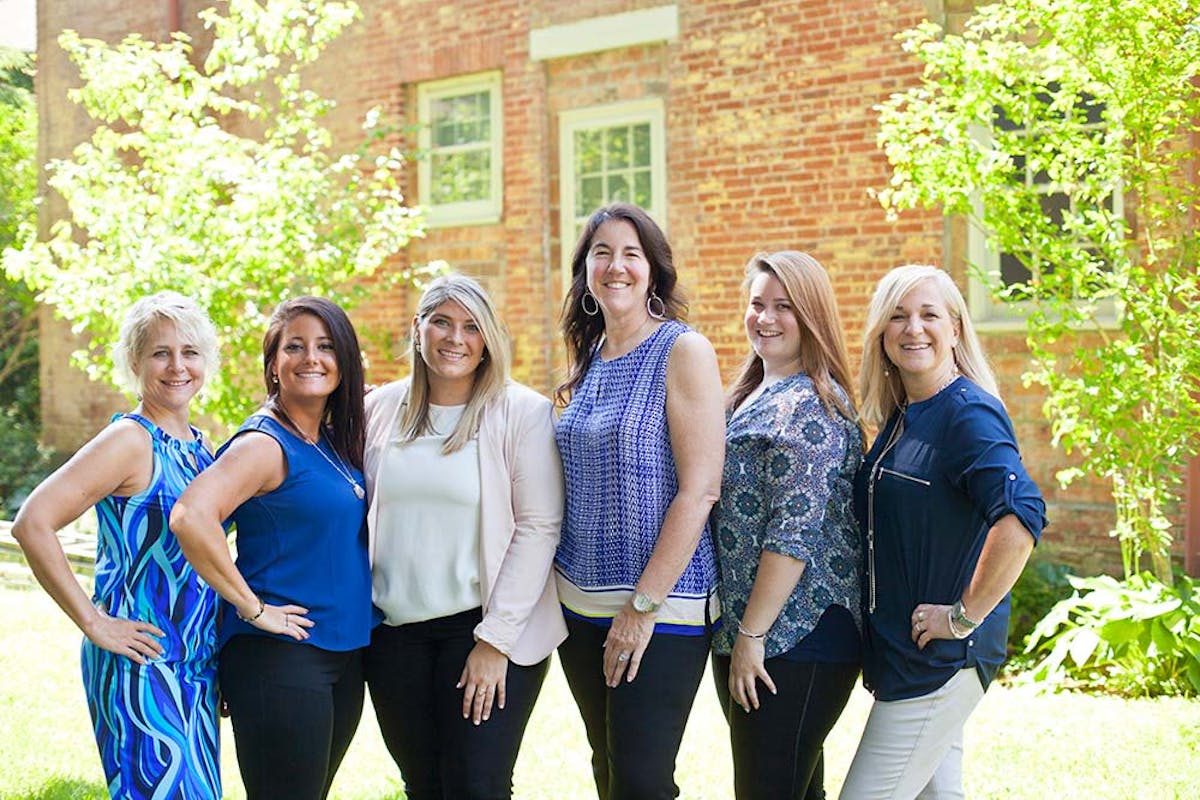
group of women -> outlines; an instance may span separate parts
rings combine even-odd
[[[615,203],[592,214],[575,249],[562,323],[571,364],[554,403],[509,378],[510,347],[492,302],[476,281],[452,274],[428,285],[411,325],[412,376],[366,393],[356,333],[343,311],[325,299],[304,296],[279,305],[263,340],[265,402],[214,456],[189,420],[190,402],[216,364],[216,336],[201,309],[169,291],[139,301],[129,313],[114,356],[140,399],[39,487],[22,508],[13,528],[38,579],[84,633],[83,678],[111,796],[219,798],[218,707],[228,710],[248,798],[323,798],[356,729],[367,685],[384,740],[412,798],[509,798],[520,742],[555,649],[585,725],[600,800],[676,797],[675,759],[708,660],[730,729],[737,798],[823,798],[823,745],[860,672],[876,698],[842,797],[961,796],[962,726],[1003,658],[1011,588],[1045,523],[1043,500],[1021,463],[1013,432],[958,291],[944,271],[904,266],[885,275],[870,302],[857,406],[833,291],[824,268],[803,252],[758,253],[746,266],[746,360],[726,393],[710,342],[689,327],[669,244],[654,221],[638,207]],[[89,599],[68,568],[55,532],[94,505],[100,524],[95,591]],[[236,527],[236,561],[225,535]]]

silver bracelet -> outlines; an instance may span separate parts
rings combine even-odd
[[[761,640],[766,638],[767,632],[757,633],[751,632],[744,628],[741,622],[739,620],[738,627],[738,634],[754,640]]]
[[[947,611],[947,619],[949,632],[955,639],[960,640],[967,638],[972,633],[971,629],[962,630],[956,624],[954,611],[953,607]]]

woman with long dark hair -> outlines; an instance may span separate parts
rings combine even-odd
[[[195,569],[225,600],[220,626],[220,686],[231,715],[240,768],[249,798],[324,798],[359,721],[364,694],[361,654],[373,624],[365,521],[363,371],[357,335],[341,308],[322,298],[302,297],[280,303],[271,319],[263,346],[266,401],[222,448],[213,467],[180,498],[171,516],[171,525]],[[236,526],[237,562],[232,561],[221,523],[230,518]]]
[[[556,430],[566,478],[566,514],[556,564],[558,593],[566,614],[569,637],[559,648],[561,664],[586,726],[598,794],[601,799],[675,797],[674,766],[683,733],[705,665],[713,623],[720,613],[716,596],[717,568],[706,519],[719,491],[725,440],[720,379],[714,349],[704,337],[681,322],[687,308],[679,291],[669,243],[658,226],[640,207],[619,203],[600,209],[590,217],[576,247],[572,263],[572,284],[564,305],[563,328],[572,364],[567,380],[558,390],[560,400],[570,397]]]

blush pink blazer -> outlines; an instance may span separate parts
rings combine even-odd
[[[549,400],[527,387],[510,381],[503,394],[485,408],[478,435],[481,493],[480,585],[484,617],[474,632],[476,639],[487,641],[519,665],[532,665],[544,660],[566,637],[566,628],[554,585],[552,566],[559,539],[565,499],[561,463],[554,435],[553,407]],[[367,426],[364,468],[368,498],[369,553],[374,566],[375,540],[379,509],[376,500],[383,453],[397,428],[397,421],[408,395],[408,378],[373,390],[366,398]]]

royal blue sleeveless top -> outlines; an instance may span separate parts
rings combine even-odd
[[[276,605],[295,604],[308,608],[308,618],[315,622],[305,643],[331,651],[346,651],[367,645],[376,618],[373,612],[365,520],[366,502],[357,496],[348,480],[333,465],[339,461],[330,444],[323,437],[317,446],[304,441],[272,417],[256,414],[247,419],[232,439],[217,452],[220,459],[235,437],[252,430],[271,436],[282,448],[287,465],[287,477],[277,489],[246,501],[231,515],[237,531],[237,566],[253,591],[265,602]],[[252,634],[293,641],[291,637],[266,633],[238,619],[235,607],[223,602],[219,636],[222,647],[233,635]],[[363,486],[363,473],[345,461],[339,463]]]

